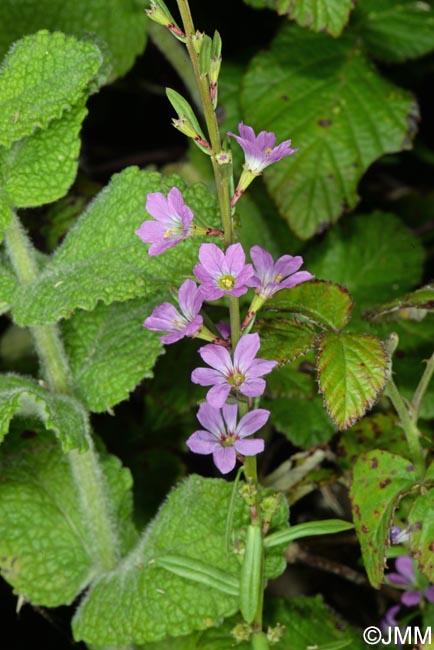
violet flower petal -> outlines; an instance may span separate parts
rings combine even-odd
[[[213,453],[213,459],[216,466],[222,474],[226,474],[230,472],[235,466],[236,462],[236,453],[234,447],[223,447],[219,446]]]
[[[242,417],[239,422],[237,427],[236,432],[239,438],[243,438],[252,434],[256,432],[263,427],[268,420],[270,415],[270,411],[263,409],[256,409],[249,412]]]
[[[412,590],[406,590],[401,596],[401,602],[408,607],[414,606],[420,603],[421,599],[422,599],[422,595],[420,591]]]
[[[216,449],[220,447],[218,440],[213,436],[210,432],[202,430],[198,430],[191,435],[186,442],[186,444],[191,451],[198,454],[205,455],[213,453]]]
[[[241,454],[247,456],[253,456],[263,452],[265,445],[264,440],[255,438],[253,439],[240,439],[235,442],[234,446],[236,450]]]

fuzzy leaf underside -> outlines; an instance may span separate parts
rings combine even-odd
[[[58,438],[65,452],[74,449],[83,450],[87,448],[86,436],[88,432],[89,426],[86,412],[82,405],[75,399],[65,395],[53,393],[40,385],[36,381],[16,375],[0,375],[0,442],[8,432],[11,419],[17,414],[33,415],[42,421],[47,429],[53,431]]]
[[[4,55],[10,45],[24,34],[30,34],[43,27],[52,31],[59,31],[87,40],[91,39],[100,47],[104,55],[109,81],[126,73],[133,64],[135,57],[143,51],[146,43],[146,25],[147,21],[142,2],[119,0],[75,0],[69,3],[62,0],[20,0],[19,11],[15,0],[3,0],[0,4],[0,58]]]
[[[0,314],[8,311],[13,301],[14,296],[17,289],[17,283],[16,279],[10,270],[3,266],[0,266]],[[1,204],[0,209],[1,211]]]
[[[113,176],[109,185],[103,189],[80,218],[76,225],[68,234],[61,246],[35,282],[22,288],[18,293],[13,312],[15,321],[21,325],[52,323],[71,316],[75,309],[92,310],[99,300],[108,305],[116,301],[124,301],[141,296],[145,298],[166,297],[171,287],[177,287],[184,276],[191,276],[201,238],[186,240],[159,255],[151,257],[147,254],[148,245],[143,243],[135,233],[143,221],[150,218],[145,209],[146,197],[149,192],[163,191],[166,195],[169,188],[176,184],[183,192],[185,202],[193,211],[215,228],[215,199],[202,184],[186,188],[180,178],[164,179],[158,173],[141,171],[137,168],[131,167]]]
[[[163,351],[163,346],[159,340],[159,334],[150,331],[143,327],[142,323],[145,317],[149,316],[155,303],[140,299],[119,303],[114,303],[108,306],[100,304],[91,312],[79,311],[63,324],[65,346],[71,365],[71,369],[80,397],[91,411],[101,412],[106,410],[125,399],[142,378],[153,376],[152,370],[157,358]]]
[[[2,478],[0,482],[0,573],[13,586],[15,594],[21,594],[33,604],[52,607],[71,603],[77,596],[101,570],[95,555],[95,542],[90,536],[83,516],[68,460],[49,433],[36,430],[13,431],[0,451],[0,471]],[[122,551],[126,552],[134,539],[130,521],[132,501],[131,494],[131,476],[129,470],[123,468],[117,458],[105,455],[101,460],[101,466],[110,490],[114,514],[121,528]]]
[[[0,186],[14,207],[34,207],[55,201],[65,195],[76,177],[80,147],[80,132],[82,123],[87,113],[82,101],[68,110],[60,118],[52,120],[45,129],[38,129],[32,134],[13,143],[10,148],[0,147]]]
[[[357,187],[358,181],[372,162],[384,154],[410,148],[417,112],[413,97],[381,77],[375,68],[365,57],[356,36],[352,34],[345,34],[337,41],[324,34],[315,34],[300,28],[291,27],[281,31],[272,44],[271,49],[254,57],[244,78],[241,102],[246,123],[256,128],[276,132],[278,141],[291,139],[293,146],[300,147],[298,152],[263,171],[267,187],[289,225],[300,238],[307,239],[338,220],[343,212],[354,207],[358,202]]]
[[[370,581],[373,586],[378,588],[382,580],[385,564],[387,547],[389,543],[389,534],[394,512],[402,495],[410,490],[416,481],[416,474],[414,466],[406,459],[386,451],[376,449],[369,452],[359,457],[354,467],[353,481],[350,493],[354,518],[354,522],[362,550],[364,565]]]
[[[389,375],[389,359],[381,341],[371,335],[346,333],[340,334],[328,333],[321,336],[318,343],[317,364],[319,387],[324,399],[325,406],[332,420],[341,429],[345,429],[353,425],[373,404],[384,387]]]
[[[59,119],[63,112],[80,101],[103,61],[99,50],[92,43],[80,41],[60,33],[53,33],[43,30],[35,34],[23,38],[11,48],[0,70],[0,145],[8,147],[14,142],[32,134],[37,128],[44,129],[53,119]]]

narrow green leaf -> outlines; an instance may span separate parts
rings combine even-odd
[[[266,537],[264,541],[265,548],[271,548],[283,544],[287,544],[303,537],[333,534],[353,529],[354,525],[349,522],[337,519],[330,519],[321,521],[314,521],[296,525],[286,530],[277,532]]]
[[[65,452],[72,449],[85,450],[87,446],[85,434],[89,427],[87,414],[81,403],[71,397],[51,392],[33,380],[15,375],[0,375],[0,442],[7,433],[11,419],[17,414],[33,415],[42,421],[47,429],[53,431],[58,438]]]
[[[100,569],[93,565],[94,544],[82,519],[79,499],[74,485],[68,460],[50,434],[32,428],[13,432],[0,451],[0,573],[13,587],[15,593],[21,595],[34,604],[52,607],[71,603],[96,575]],[[101,465],[107,479],[113,502],[113,511],[117,518],[122,531],[122,551],[126,552],[134,539],[131,521],[131,475],[115,457],[104,456]]]
[[[434,284],[429,284],[413,292],[382,305],[374,308],[365,313],[365,317],[374,322],[391,316],[395,319],[413,320],[418,322],[424,318],[427,311],[434,311]]]
[[[410,548],[413,556],[417,562],[419,570],[423,574],[428,577],[430,583],[434,583],[434,520],[433,516],[434,508],[434,489],[432,489],[417,497],[410,511],[408,518],[410,537]]]
[[[382,450],[373,450],[359,457],[354,467],[353,481],[350,494],[356,530],[361,546],[365,568],[371,583],[374,587],[379,587],[383,576],[386,557],[386,550],[389,543],[389,534],[394,512],[401,497],[412,488],[416,481],[416,473],[413,465],[406,459]]]
[[[344,211],[355,206],[358,200],[357,189],[358,181],[371,163],[385,153],[409,148],[417,110],[410,94],[399,89],[383,79],[364,56],[358,38],[352,34],[346,34],[336,41],[327,36],[292,27],[280,32],[267,52],[261,53],[253,59],[243,82],[241,101],[246,122],[254,127],[275,132],[279,140],[291,139],[300,152],[264,170],[266,184],[282,215],[300,238],[307,239],[336,221]]]
[[[66,112],[61,117],[50,122],[47,128],[37,130],[29,136],[13,143],[10,148],[0,147],[0,187],[8,197],[11,204],[16,207],[34,207],[55,201],[65,195],[75,178],[77,171],[80,142],[79,135],[82,123],[87,113],[82,101]]]
[[[238,596],[239,592],[239,580],[232,575],[218,569],[196,559],[192,560],[188,557],[177,555],[164,555],[159,557],[154,561],[157,565],[178,576],[207,586],[230,596]]]
[[[98,48],[88,42],[81,42],[72,37],[68,37],[61,33],[53,33],[43,30],[34,35],[23,37],[9,52],[0,71],[0,144],[9,147],[13,142],[31,134],[38,128],[45,128],[51,120],[60,118],[64,111],[79,102],[101,65],[102,58]]]
[[[240,611],[244,619],[247,623],[252,624],[260,602],[263,590],[262,566],[263,556],[263,541],[261,528],[258,526],[249,525],[247,529],[245,548],[241,570],[239,587],[240,607]]]
[[[355,28],[362,37],[367,48],[374,57],[387,62],[398,62],[419,57],[428,53],[434,49],[434,10],[432,4],[427,0],[363,0],[358,6],[354,15],[355,21]]]
[[[202,184],[186,188],[181,179],[175,177],[164,181],[158,173],[141,171],[137,168],[131,167],[115,175],[80,218],[75,228],[70,231],[61,246],[35,282],[18,291],[13,313],[16,322],[21,325],[50,323],[66,317],[70,317],[76,308],[92,310],[99,301],[109,304],[115,301],[125,301],[139,296],[163,299],[171,286],[178,286],[180,277],[191,275],[201,239],[183,241],[160,256],[150,257],[147,252],[148,245],[143,244],[135,232],[143,221],[150,218],[145,209],[146,197],[149,192],[163,191],[166,195],[169,188],[175,184],[182,190],[186,204],[190,206],[195,214],[200,215],[213,227],[216,221],[215,199]]]
[[[319,280],[313,280],[289,289],[283,289],[265,303],[264,307],[261,311],[261,316],[267,316],[271,318],[294,318],[300,320],[300,317],[320,329],[335,330],[342,330],[351,318],[352,300],[346,288],[330,282]]]
[[[345,429],[353,425],[373,404],[384,387],[389,376],[389,359],[381,341],[373,336],[362,334],[337,334],[330,333],[320,336],[318,346],[317,364],[319,387],[324,399],[325,405],[331,418],[341,429]]]
[[[159,340],[159,335],[144,328],[142,324],[144,319],[149,316],[156,301],[137,299],[123,303],[114,303],[108,306],[100,304],[91,312],[80,311],[64,323],[65,347],[71,364],[71,368],[80,397],[91,411],[105,411],[126,398],[143,377],[153,377],[152,369],[157,358],[163,351],[163,346]]]
[[[17,13],[16,0],[3,0],[0,4],[0,59],[5,54],[10,45],[24,34],[31,34],[42,28],[74,35],[79,38],[87,39],[91,37],[102,50],[105,61],[104,67],[108,81],[123,75],[132,67],[135,57],[143,51],[146,41],[146,19],[143,2],[125,2],[125,0],[75,0],[68,2],[61,0],[28,0],[20,3],[20,9]]]

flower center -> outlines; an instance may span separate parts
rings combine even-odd
[[[280,282],[282,278],[282,273],[281,275],[280,273],[275,276],[274,282]]]
[[[168,228],[164,233],[163,238],[165,239],[169,239],[174,237],[179,236],[179,228]]]
[[[264,153],[268,155],[269,154],[272,152],[272,148],[269,147],[265,149],[264,152]]]
[[[230,385],[238,387],[242,385],[245,380],[245,379],[244,375],[238,372],[235,372],[228,377],[228,382]]]
[[[229,275],[224,275],[219,278],[218,282],[218,286],[223,290],[232,290],[235,285],[236,280],[233,276],[228,274]]]
[[[224,447],[229,447],[234,445],[237,439],[236,435],[232,433],[227,434],[229,435],[222,435],[221,440],[221,445]]]

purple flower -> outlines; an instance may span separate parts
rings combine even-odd
[[[429,602],[434,602],[434,586],[425,587],[421,587],[418,582],[415,572],[413,559],[409,556],[401,556],[396,559],[395,564],[395,571],[387,574],[389,581],[396,585],[406,588],[401,597],[401,601],[405,606],[410,607],[419,604],[424,596]]]
[[[178,301],[182,314],[170,303],[166,302],[156,307],[148,318],[144,321],[143,325],[150,330],[157,331],[165,331],[170,333],[160,338],[160,342],[168,344],[173,343],[186,336],[194,336],[202,327],[203,320],[199,313],[202,306],[203,298],[200,290],[194,281],[187,279],[180,287],[178,293]]]
[[[306,271],[301,271],[297,272],[303,263],[303,258],[300,256],[293,257],[289,255],[281,256],[275,263],[271,254],[259,246],[253,246],[250,250],[250,254],[254,264],[254,276],[248,281],[248,285],[256,288],[256,292],[262,299],[267,299],[283,288],[291,288],[299,284],[307,281],[313,278],[312,274]]]
[[[248,397],[255,397],[263,394],[266,383],[261,377],[270,372],[277,365],[275,361],[270,361],[254,358],[260,347],[260,336],[256,333],[242,336],[234,351],[232,359],[227,349],[221,346],[211,344],[204,346],[198,350],[202,358],[211,368],[198,368],[193,371],[191,378],[193,382],[205,386],[212,386],[207,395],[207,399],[210,405],[216,408],[221,408],[225,402],[231,390],[236,390]]]
[[[394,545],[395,544],[400,544],[409,541],[410,535],[407,529],[402,529],[396,525],[392,525],[389,532],[390,543]]]
[[[262,131],[256,136],[252,127],[247,126],[240,122],[238,126],[240,135],[238,136],[231,132],[227,134],[234,137],[245,153],[245,168],[253,174],[258,175],[269,165],[297,152],[299,149],[290,149],[291,141],[287,140],[275,147],[276,137],[273,132]]]
[[[155,256],[174,246],[180,241],[184,239],[191,233],[191,229],[190,225],[193,219],[193,214],[190,208],[185,204],[181,193],[178,188],[174,187],[169,191],[167,198],[160,192],[147,194],[146,209],[155,220],[148,220],[142,223],[140,228],[134,232],[141,238],[143,242],[152,244],[148,252],[150,256]]]
[[[223,474],[230,472],[235,466],[237,452],[245,456],[252,456],[262,452],[264,448],[264,441],[260,439],[245,439],[260,429],[267,421],[270,414],[269,410],[259,409],[253,410],[244,415],[237,424],[238,405],[225,404],[222,409],[214,407],[207,403],[200,405],[197,417],[204,429],[194,432],[189,438],[186,443],[190,450],[199,454],[213,454],[214,463]]]
[[[224,294],[239,297],[247,292],[247,283],[253,274],[253,267],[249,264],[245,264],[245,254],[240,243],[230,245],[227,249],[225,253],[217,246],[211,243],[203,243],[199,250],[199,259],[202,264],[197,264],[194,268],[194,274],[198,280],[202,283],[201,289],[205,300],[215,300],[221,298]]]

